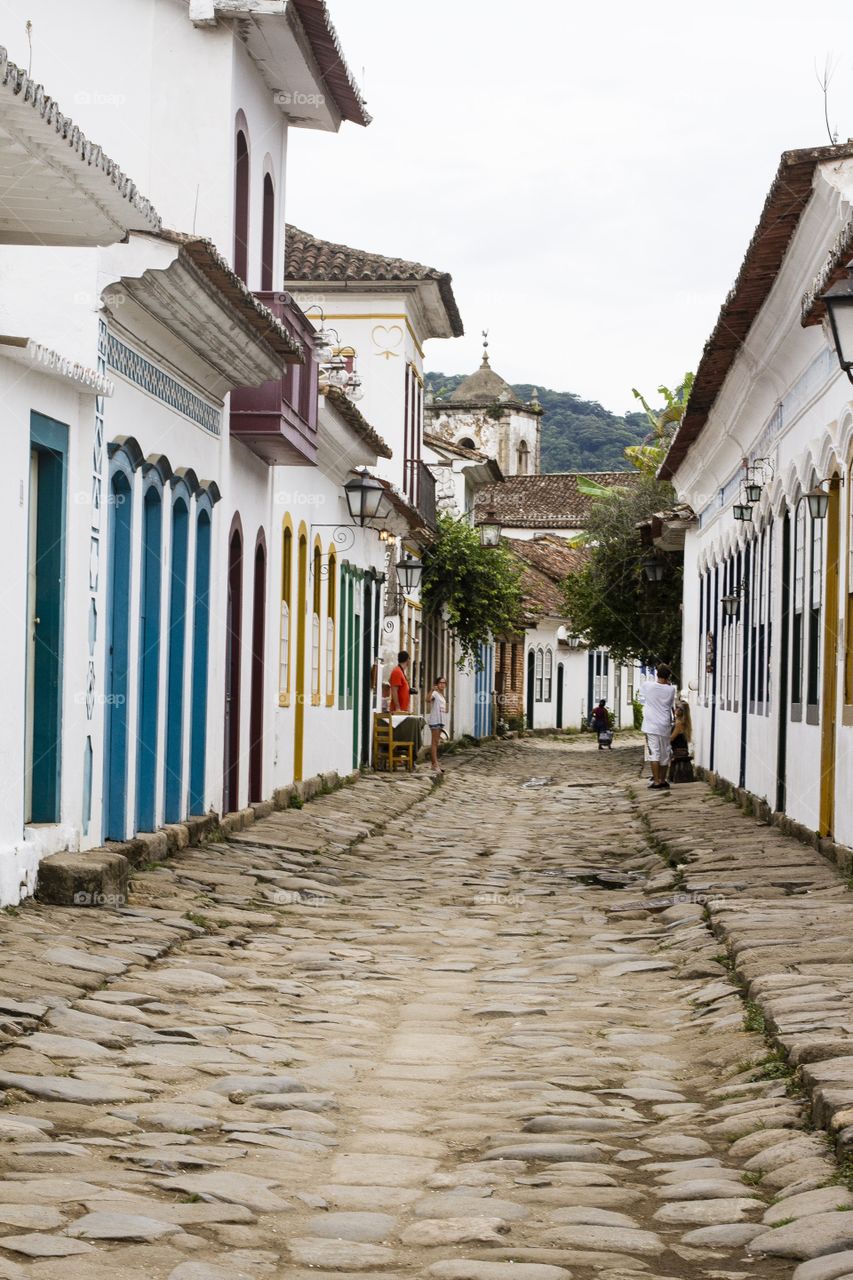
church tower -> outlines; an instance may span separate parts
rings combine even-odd
[[[524,404],[505,380],[490,367],[488,352],[488,334],[483,331],[484,345],[481,367],[461,383],[447,400],[427,396],[425,407],[425,432],[449,443],[476,449],[497,462],[505,476],[540,473],[540,443],[542,410],[535,391],[531,401]]]

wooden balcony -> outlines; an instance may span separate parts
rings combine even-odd
[[[305,352],[305,363],[283,364],[281,377],[254,387],[240,388],[232,392],[230,404],[230,431],[233,438],[240,440],[269,465],[316,465],[318,445],[318,365],[313,355],[315,330],[287,292],[255,292],[255,297],[283,322],[302,344]]]

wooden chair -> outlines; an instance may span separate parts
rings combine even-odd
[[[398,762],[403,761],[409,771],[414,771],[414,745],[411,741],[395,743],[391,716],[375,714],[373,733],[373,764],[375,769],[397,770]]]

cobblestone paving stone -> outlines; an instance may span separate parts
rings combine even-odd
[[[812,1129],[782,1060],[769,1054],[756,1007],[746,1004],[710,915],[778,1035],[793,1027],[803,1069],[842,1061],[817,1087],[828,1095],[853,1089],[844,1069],[849,972],[844,961],[847,890],[831,866],[796,843],[749,825],[700,785],[641,795],[634,747],[601,754],[587,745],[540,741],[489,747],[455,758],[439,788],[425,774],[372,777],[137,875],[129,909],[64,909],[30,904],[0,919],[4,981],[0,1014],[0,1278],[198,1280],[434,1277],[438,1280],[602,1280],[776,1277],[831,1280],[853,1273],[853,1203],[823,1134]]]

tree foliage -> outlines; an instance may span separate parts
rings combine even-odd
[[[646,664],[665,662],[675,666],[679,664],[681,641],[682,555],[654,552],[666,564],[661,582],[649,582],[642,564],[650,552],[641,542],[637,524],[674,504],[674,493],[671,486],[643,473],[633,485],[593,503],[586,534],[589,551],[583,568],[566,580],[564,589],[567,613],[574,631],[592,648],[607,647],[616,661],[638,660]]]
[[[436,615],[444,607],[449,625],[458,641],[461,653],[460,665],[478,665],[480,645],[489,641],[493,635],[502,635],[519,630],[521,610],[520,570],[506,547],[482,548],[476,527],[445,515],[439,518],[437,541],[423,554],[422,599],[426,612]]]
[[[682,382],[674,391],[664,385],[658,386],[658,394],[664,398],[664,408],[657,410],[652,409],[644,397],[636,388],[632,389],[634,397],[640,401],[651,429],[643,443],[625,449],[625,457],[636,469],[650,476],[655,476],[665,457],[674,435],[685,413],[695,376],[691,371],[684,375]]]

